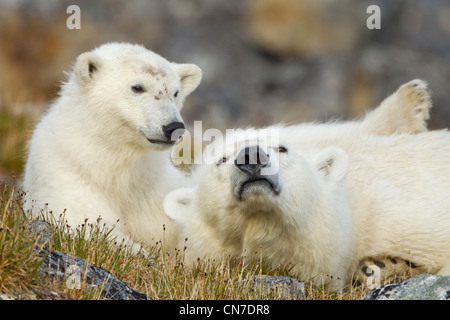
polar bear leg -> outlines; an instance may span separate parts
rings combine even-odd
[[[396,92],[389,96],[375,109],[364,118],[364,126],[367,132],[377,135],[390,135],[394,133],[408,133],[412,134],[422,132],[427,130],[427,121],[430,117],[429,111],[432,106],[431,97],[431,93],[426,82],[422,80],[416,79],[400,86]]]

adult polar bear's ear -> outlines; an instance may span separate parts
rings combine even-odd
[[[94,53],[90,52],[86,52],[80,55],[79,55],[76,61],[74,69],[77,78],[79,83],[84,86],[91,82],[95,73],[101,68],[101,60],[99,56]]]
[[[176,71],[180,78],[182,90],[182,94],[185,96],[189,95],[193,91],[198,87],[202,78],[202,72],[200,68],[194,64],[183,64],[171,63],[175,71]]]
[[[183,225],[185,222],[189,222],[190,216],[190,212],[193,204],[194,192],[194,188],[181,188],[172,191],[166,195],[163,205],[165,211],[169,218]]]
[[[327,147],[319,152],[314,158],[313,161],[315,167],[325,180],[337,182],[345,178],[349,170],[349,157],[347,153],[343,150],[339,148],[335,147]]]

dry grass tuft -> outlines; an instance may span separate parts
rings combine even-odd
[[[23,293],[29,291],[34,286],[38,267],[43,259],[37,255],[35,249],[36,243],[35,239],[31,238],[25,226],[27,219],[20,205],[20,200],[16,199],[15,189],[0,184],[1,191],[0,208],[0,292],[12,294],[19,292]]]

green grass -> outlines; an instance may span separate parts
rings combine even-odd
[[[30,138],[31,134],[30,128],[32,128],[35,120],[24,114],[15,113],[11,106],[0,99],[0,174],[10,174],[11,172],[18,173],[22,171],[24,164],[27,140]]]
[[[256,286],[249,279],[258,274],[281,275],[289,275],[289,268],[270,269],[261,261],[247,262],[243,260],[232,261],[228,259],[218,262],[202,261],[191,267],[183,263],[184,252],[180,251],[174,255],[168,255],[159,245],[152,248],[148,254],[133,254],[128,247],[117,244],[110,231],[103,230],[101,220],[86,223],[75,230],[69,229],[62,215],[56,218],[45,218],[52,226],[52,239],[49,249],[66,253],[83,258],[89,263],[107,270],[135,289],[146,294],[149,298],[156,299],[281,299],[286,297],[275,291],[267,292]],[[69,289],[64,281],[52,281],[39,275],[37,270],[43,259],[37,255],[34,248],[37,244],[35,238],[31,237],[26,227],[30,220],[22,208],[21,202],[22,195],[12,187],[6,184],[0,185],[1,198],[0,209],[0,293],[19,299],[53,299],[57,294],[60,299],[101,299],[101,288],[91,288],[83,281],[80,289]],[[338,292],[331,292],[326,288],[313,286],[306,283],[307,299],[360,299],[366,291],[354,287]]]

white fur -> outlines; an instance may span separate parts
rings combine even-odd
[[[450,201],[448,194],[450,190],[449,160],[450,154],[450,134],[446,131],[423,132],[415,135],[405,135],[358,137],[351,139],[333,139],[308,145],[304,142],[294,147],[304,149],[337,146],[346,151],[350,158],[350,169],[348,177],[348,198],[353,214],[357,239],[356,258],[392,256],[412,261],[416,264],[428,268],[429,272],[435,273],[443,268],[450,255]]]
[[[285,145],[289,150],[288,154],[280,154],[279,160],[280,166],[279,175],[283,185],[281,193],[276,197],[270,192],[256,192],[244,201],[238,201],[229,190],[233,175],[240,174],[232,163],[208,166],[198,173],[201,181],[195,189],[182,189],[171,192],[165,199],[165,210],[180,226],[183,237],[189,238],[186,256],[188,260],[252,254],[257,251],[272,264],[292,262],[295,266],[293,270],[305,280],[313,277],[316,283],[323,283],[329,275],[334,277],[333,285],[336,289],[347,283],[358,262],[367,257],[391,256],[407,260],[426,267],[431,273],[448,273],[448,261],[450,254],[450,201],[448,194],[450,187],[449,163],[450,153],[450,133],[443,131],[419,133],[415,135],[367,136],[343,139],[330,139],[323,142],[314,141],[311,145],[291,146]]]
[[[450,201],[447,196],[450,185],[450,177],[447,173],[450,154],[449,133],[443,131],[420,133],[416,135],[394,134],[395,132],[416,133],[424,130],[430,104],[417,116],[417,104],[405,105],[392,103],[400,91],[404,96],[405,85],[361,121],[326,124],[306,124],[285,127],[275,126],[260,130],[251,129],[239,132],[223,150],[223,154],[217,154],[218,165],[203,166],[196,174],[197,182],[196,188],[184,188],[170,192],[164,202],[165,211],[179,226],[182,239],[188,238],[186,256],[188,261],[204,258],[218,259],[228,256],[252,255],[257,252],[273,265],[284,263],[295,263],[294,270],[305,280],[312,278],[317,284],[329,282],[333,276],[333,287],[338,288],[347,283],[359,261],[367,257],[390,256],[401,258],[429,268],[430,272],[448,273],[448,259],[450,255]],[[273,143],[278,142],[289,149],[288,154],[279,154],[278,173],[283,189],[277,197],[261,188],[241,203],[233,195],[232,178],[240,173],[232,163],[244,145],[244,139],[249,144],[263,145],[272,156],[277,148]],[[409,82],[409,89],[416,88],[420,81]],[[278,132],[276,139],[265,135]],[[393,134],[392,136],[374,136],[370,134]],[[223,156],[228,161],[223,165]],[[401,120],[412,116],[409,121]]]
[[[348,280],[347,276],[353,266],[351,257],[354,247],[351,215],[343,192],[348,166],[348,157],[341,149],[328,148],[319,153],[314,159],[308,160],[291,148],[287,153],[277,153],[278,145],[262,139],[249,140],[246,135],[247,143],[263,146],[272,159],[278,158],[277,178],[281,185],[281,192],[277,195],[263,188],[245,196],[243,200],[239,200],[230,191],[233,187],[233,178],[242,174],[233,163],[236,153],[228,149],[229,162],[218,165],[203,166],[196,174],[200,182],[196,188],[184,188],[170,192],[164,201],[164,207],[169,216],[179,225],[182,239],[187,238],[186,258],[190,263],[199,258],[219,259],[227,256],[236,257],[243,255],[257,257],[261,254],[267,262],[273,265],[295,263],[294,271],[304,279],[314,279],[316,284],[328,283],[332,277],[336,280],[334,286]],[[239,150],[244,146],[238,142],[236,149]]]
[[[198,86],[201,78],[201,71],[196,65],[171,63],[155,53],[141,46],[123,43],[109,43],[79,56],[67,81],[62,87],[59,98],[52,104],[35,129],[30,143],[24,178],[23,188],[27,192],[25,208],[36,215],[48,207],[57,218],[66,209],[65,217],[71,227],[75,227],[88,219],[92,223],[100,216],[109,228],[119,221],[114,233],[121,238],[153,246],[158,240],[164,240],[167,247],[173,247],[176,235],[162,208],[163,197],[172,189],[187,184],[185,177],[171,165],[168,151],[169,145],[149,142],[164,139],[162,126],[174,121],[183,122],[180,113],[184,98]],[[146,92],[136,93],[130,88],[135,85],[143,87]]]

